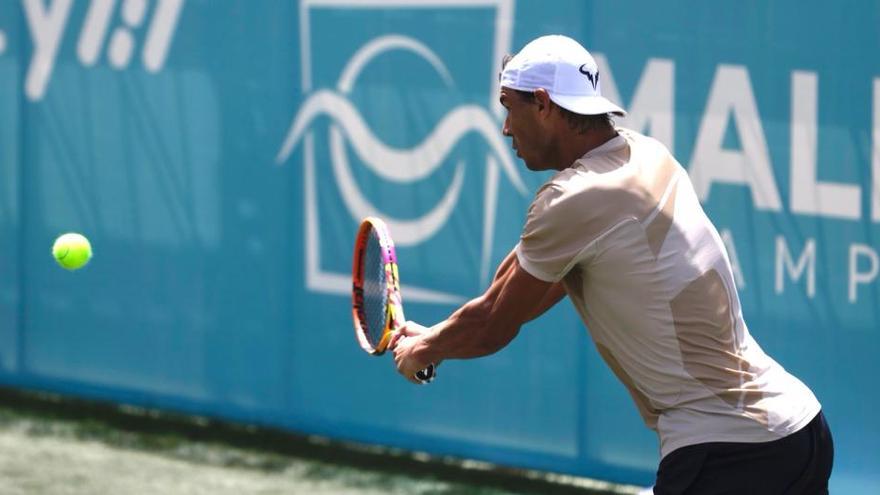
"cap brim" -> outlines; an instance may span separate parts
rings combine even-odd
[[[570,111],[578,114],[587,115],[611,114],[622,117],[626,117],[626,112],[621,108],[602,96],[566,95],[556,95],[550,94],[550,99],[560,106]]]

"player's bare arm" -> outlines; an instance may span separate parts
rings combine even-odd
[[[406,377],[412,376],[408,370],[430,362],[434,363],[453,358],[473,358],[491,354],[506,346],[518,333],[523,324],[541,315],[558,302],[565,294],[561,284],[545,282],[532,276],[520,266],[515,254],[511,253],[500,265],[493,282],[483,295],[470,301],[458,309],[448,318],[423,332],[417,324],[409,323],[402,334],[414,337],[400,339],[394,342],[394,355],[399,371]]]

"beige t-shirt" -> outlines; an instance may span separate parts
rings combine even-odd
[[[535,277],[548,282],[561,282],[588,329],[600,354],[630,392],[646,424],[660,435],[661,456],[687,445],[708,442],[761,442],[775,440],[800,430],[820,411],[820,404],[808,388],[762,351],[749,333],[742,314],[730,263],[718,232],[703,211],[685,170],[659,141],[625,129],[618,129],[619,135],[556,174],[536,192],[516,253],[521,266]]]

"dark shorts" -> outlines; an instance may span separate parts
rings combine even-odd
[[[654,491],[658,495],[702,494],[715,495],[729,494],[772,495],[828,494],[828,483],[833,463],[833,443],[830,431],[821,410],[810,423],[799,431],[784,438],[766,443],[750,443],[716,442],[687,446],[676,450],[666,456],[659,465]]]

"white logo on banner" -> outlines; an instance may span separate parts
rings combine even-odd
[[[320,265],[321,241],[318,229],[320,218],[316,196],[313,132],[309,128],[316,117],[325,116],[332,120],[328,133],[331,167],[345,207],[354,220],[370,215],[381,216],[388,223],[398,246],[413,246],[425,242],[446,224],[460,198],[465,170],[464,161],[458,161],[451,184],[437,204],[422,216],[412,219],[400,219],[384,213],[363,194],[352,174],[345,147],[347,139],[362,163],[383,180],[403,184],[423,180],[444,163],[453,147],[468,133],[475,132],[483,137],[490,150],[485,163],[487,168],[484,201],[481,265],[481,280],[487,280],[495,220],[498,184],[501,171],[520,193],[526,194],[526,187],[519,175],[499,130],[500,107],[498,103],[497,73],[501,66],[496,66],[486,75],[491,88],[489,106],[464,105],[451,109],[422,142],[409,149],[393,148],[380,141],[348,98],[362,70],[379,54],[396,50],[408,51],[428,62],[448,88],[453,88],[454,81],[443,61],[425,44],[411,37],[395,34],[381,35],[364,44],[345,64],[335,88],[312,90],[309,12],[311,8],[392,8],[493,7],[496,11],[494,59],[498,65],[509,47],[513,5],[511,0],[480,1],[438,0],[411,3],[404,6],[398,1],[312,0],[301,3],[302,34],[303,88],[308,96],[294,118],[277,157],[277,163],[284,163],[298,144],[303,143],[305,173],[306,249],[306,287],[311,290],[326,293],[349,294],[351,274],[327,272]],[[439,303],[457,303],[464,299],[463,295],[443,293],[422,287],[405,286],[406,300]]]
[[[30,101],[42,100],[53,71],[62,39],[67,27],[73,0],[22,0],[25,16],[33,47],[25,82],[25,94]],[[151,19],[146,25],[146,32],[141,62],[148,72],[156,73],[163,67],[184,0],[156,0]],[[107,45],[107,54],[110,64],[116,69],[127,69],[135,50],[135,31],[145,25],[149,11],[148,0],[122,0],[120,10],[121,23],[113,30]],[[87,67],[96,64],[106,40],[117,0],[91,0],[78,39],[77,52],[80,62]],[[1,53],[6,46],[0,46]],[[0,40],[5,39],[0,32]]]

